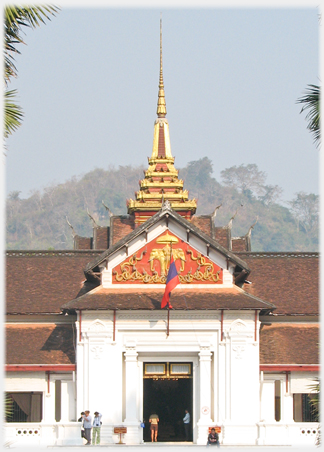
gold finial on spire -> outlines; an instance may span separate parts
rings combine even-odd
[[[164,118],[166,115],[166,107],[164,90],[163,75],[162,54],[162,14],[161,12],[160,23],[160,67],[159,88],[158,97],[157,112],[157,116],[160,118]]]

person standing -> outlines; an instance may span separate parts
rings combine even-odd
[[[190,422],[190,415],[188,410],[185,410],[185,415],[183,419],[184,426],[185,432],[185,440],[188,441],[189,441]]]
[[[85,437],[87,441],[88,442],[84,445],[91,445],[91,437],[92,421],[92,417],[90,416],[90,412],[89,410],[85,410],[85,414],[83,416],[82,414],[83,420],[83,424],[85,433]]]
[[[101,420],[102,414],[101,414],[97,411],[95,411],[94,414],[93,424],[92,437],[92,445],[96,445],[95,444],[99,445],[100,443],[100,436],[101,424],[102,424]]]
[[[158,428],[158,426],[159,418],[157,414],[151,414],[150,418],[149,418],[151,433],[151,441],[154,442],[154,441],[157,442]]]

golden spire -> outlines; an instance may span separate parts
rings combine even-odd
[[[168,201],[173,209],[182,216],[189,220],[196,210],[197,205],[195,199],[189,200],[188,190],[183,190],[183,181],[178,179],[178,172],[174,166],[174,157],[172,157],[170,139],[168,120],[165,118],[166,114],[166,108],[163,78],[162,53],[162,14],[160,20],[160,68],[159,87],[157,109],[157,117],[154,124],[153,146],[151,158],[149,158],[149,166],[145,173],[144,179],[140,181],[140,187],[139,191],[135,192],[135,200],[131,199],[127,200],[127,206],[128,214],[134,214],[136,226],[144,222],[153,215],[160,210],[163,205],[164,201]]]
[[[158,96],[157,111],[157,115],[160,119],[165,117],[167,112],[166,110],[165,95],[164,90],[163,75],[162,54],[162,14],[161,12],[160,23],[160,67],[159,88]]]

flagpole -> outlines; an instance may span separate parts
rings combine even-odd
[[[169,335],[169,326],[170,312],[169,305],[167,308],[167,314],[168,312],[167,319],[167,332],[166,334],[168,338]]]
[[[167,334],[166,332],[167,337],[169,336],[169,332],[170,316],[170,304],[168,301],[167,308]],[[172,253],[172,241],[170,241],[170,263],[171,265]]]

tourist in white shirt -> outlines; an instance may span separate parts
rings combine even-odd
[[[94,413],[93,425],[92,438],[92,445],[98,444],[97,445],[101,444],[100,443],[100,439],[101,421],[102,414],[101,414],[97,411],[95,412]]]

